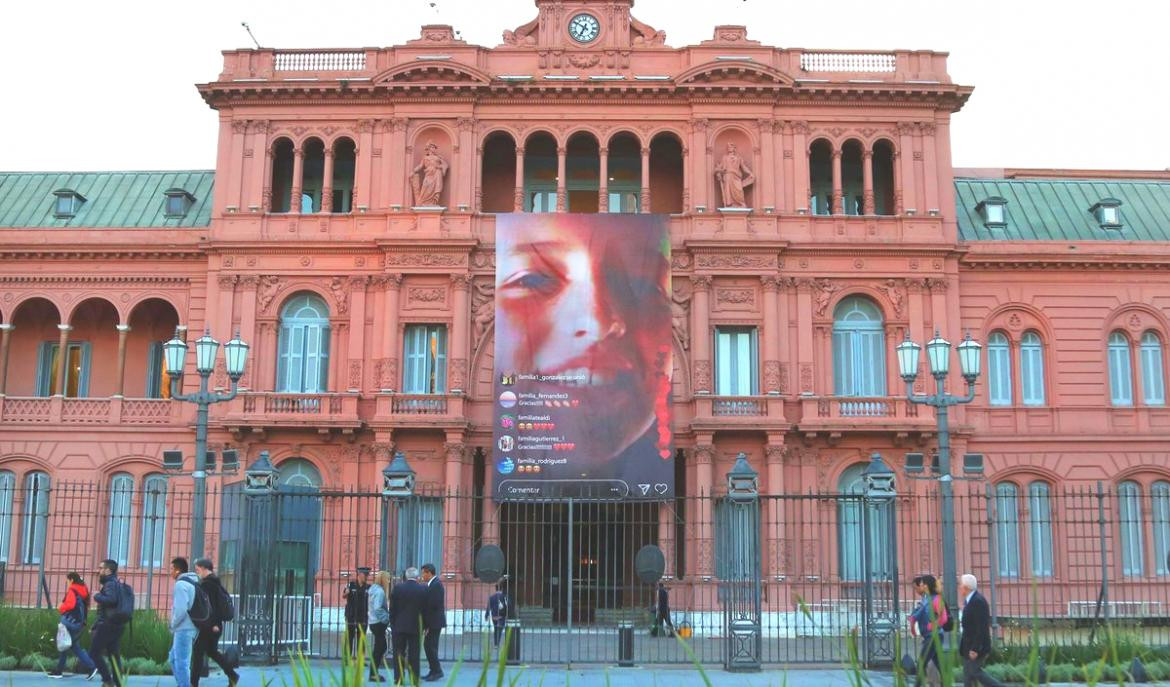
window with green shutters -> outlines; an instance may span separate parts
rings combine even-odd
[[[277,374],[277,391],[288,393],[323,393],[327,391],[330,329],[328,307],[322,298],[314,294],[297,294],[285,305],[281,312]]]
[[[446,392],[447,362],[447,330],[445,325],[410,325],[405,328],[403,392],[413,394],[440,394]]]

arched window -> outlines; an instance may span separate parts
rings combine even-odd
[[[312,138],[303,143],[303,152],[301,194],[299,202],[299,213],[308,214],[322,212],[322,196],[324,177],[324,169],[325,149],[324,144],[320,139]]]
[[[1165,405],[1165,383],[1162,348],[1162,342],[1158,334],[1152,331],[1147,331],[1141,337],[1140,350],[1143,400],[1146,405]]]
[[[894,151],[893,146],[889,141],[882,139],[873,144],[871,163],[873,190],[875,207],[869,212],[879,215],[894,215],[895,206],[894,171]]]
[[[1164,481],[1157,481],[1151,487],[1153,531],[1155,550],[1155,561],[1156,575],[1161,576],[1170,575],[1170,534],[1170,482]]]
[[[650,185],[651,213],[674,214],[683,212],[683,198],[684,194],[683,171],[685,167],[682,142],[673,134],[664,132],[657,135],[652,139],[650,146]]]
[[[607,188],[607,213],[636,213],[640,211],[640,203],[642,175],[642,160],[640,143],[634,135],[625,132],[615,135],[608,143],[607,176],[606,182]],[[574,211],[571,204],[569,210]]]
[[[1136,482],[1127,481],[1120,484],[1118,490],[1120,535],[1122,566],[1123,576],[1142,576],[1144,568],[1144,559],[1143,550],[1144,544],[1140,487]]]
[[[1022,401],[1024,405],[1044,405],[1045,401],[1044,378],[1044,369],[1042,343],[1040,336],[1035,331],[1029,331],[1024,333],[1021,340],[1020,353],[1022,385]]]
[[[1028,485],[1030,532],[1031,569],[1034,577],[1050,577],[1054,574],[1052,516],[1049,485],[1045,482],[1035,481]]]
[[[110,506],[107,541],[107,557],[118,562],[122,566],[127,564],[129,556],[132,498],[134,485],[133,478],[127,474],[117,474],[110,480]]]
[[[1112,406],[1133,406],[1132,371],[1129,340],[1122,332],[1113,332],[1108,338],[1108,364]]]
[[[987,353],[988,357],[988,381],[989,401],[991,405],[1008,406],[1012,404],[1012,378],[1010,344],[1006,336],[998,331],[991,334],[988,341]]]
[[[851,139],[843,143],[841,157],[842,210],[845,215],[863,215],[869,210],[864,207],[863,190],[864,177],[863,164],[863,146],[858,140]]]
[[[140,559],[143,567],[162,567],[165,559],[166,507],[167,481],[165,476],[155,474],[147,477],[143,484],[143,494]]]
[[[356,145],[351,139],[344,137],[335,141],[333,145],[333,166],[331,178],[331,197],[325,200],[330,204],[325,208],[332,213],[352,213],[352,202],[354,185],[356,161]]]
[[[37,564],[41,562],[45,547],[48,515],[49,511],[50,481],[48,474],[39,471],[27,474],[24,481],[25,498],[24,505],[24,521],[22,529],[22,562],[26,564]]]
[[[274,143],[272,150],[272,166],[270,180],[270,212],[277,213],[286,213],[290,211],[291,205],[291,193],[294,169],[294,145],[288,138],[282,138]]]
[[[557,142],[546,132],[536,132],[525,141],[523,170],[524,178],[524,212],[547,213],[556,211],[557,203],[558,163]]]
[[[995,531],[997,564],[1000,577],[1016,578],[1020,576],[1019,517],[1018,500],[1018,490],[1015,484],[1005,482],[996,486],[996,527]]]
[[[895,564],[895,553],[892,541],[894,529],[894,514],[892,501],[880,506],[873,506],[867,514],[864,497],[865,487],[863,473],[868,464],[858,463],[844,470],[838,481],[839,493],[847,497],[839,500],[838,519],[838,542],[841,579],[848,581],[861,581],[865,579],[867,568],[871,578],[877,580],[891,580]]]
[[[596,213],[599,209],[600,175],[600,146],[598,141],[592,134],[585,132],[577,132],[570,137],[566,147],[566,166],[565,171],[567,179],[561,180],[566,190],[565,208],[568,212],[579,213]],[[637,208],[633,208],[630,212],[637,212]],[[640,156],[639,159],[639,178],[640,176]]]
[[[834,393],[838,396],[861,397],[877,397],[886,395],[885,346],[883,320],[880,310],[869,300],[863,297],[853,296],[842,300],[834,310],[833,349]]]
[[[291,458],[280,463],[278,470],[278,484],[283,487],[290,487],[316,490],[321,488],[322,480],[320,472],[310,461],[302,458]]]
[[[295,295],[281,310],[281,320],[277,377],[277,391],[292,393],[323,393],[327,389],[329,345],[329,316],[328,305],[319,296],[309,293]]]
[[[811,144],[809,154],[809,169],[810,189],[809,208],[812,215],[832,215],[833,176],[832,167],[832,145],[828,140],[819,139]]]
[[[480,190],[481,198],[481,211],[489,213],[503,213],[512,212],[514,207],[516,160],[516,143],[508,133],[497,131],[489,135],[484,141],[481,165]]]
[[[15,490],[15,477],[13,473],[6,471],[0,471],[0,562],[7,563],[9,559],[10,542]]]

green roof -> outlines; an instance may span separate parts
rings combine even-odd
[[[78,227],[131,228],[204,227],[210,223],[214,172],[209,170],[181,171],[65,172],[0,172],[0,228],[73,228]],[[165,191],[181,188],[195,198],[185,216],[167,218]],[[56,198],[54,192],[66,189],[79,193],[85,200],[73,217],[59,217],[55,216]]]
[[[1116,179],[1013,179],[955,178],[955,187],[959,236],[962,241],[997,240],[1040,241],[1170,241],[1170,182]],[[988,229],[976,205],[992,196],[1006,199],[1006,227]],[[1120,200],[1121,228],[1102,228],[1090,208],[1099,202],[1110,198]]]

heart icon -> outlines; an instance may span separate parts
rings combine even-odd
[[[571,402],[572,407],[578,407],[580,402],[579,399],[573,399]]]
[[[660,495],[662,495],[666,493],[668,489],[668,485],[664,483],[659,483],[654,486],[655,491]]]

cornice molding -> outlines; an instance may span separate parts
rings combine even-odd
[[[156,248],[105,248],[71,249],[43,247],[34,248],[24,247],[0,247],[0,259],[60,260],[123,259],[132,259],[205,260],[208,254],[204,248],[184,248],[178,249]]]
[[[0,275],[0,283],[15,284],[76,284],[80,283],[89,284],[165,284],[188,285],[192,282],[189,277],[173,276],[98,276],[76,275],[68,276],[38,275]]]

